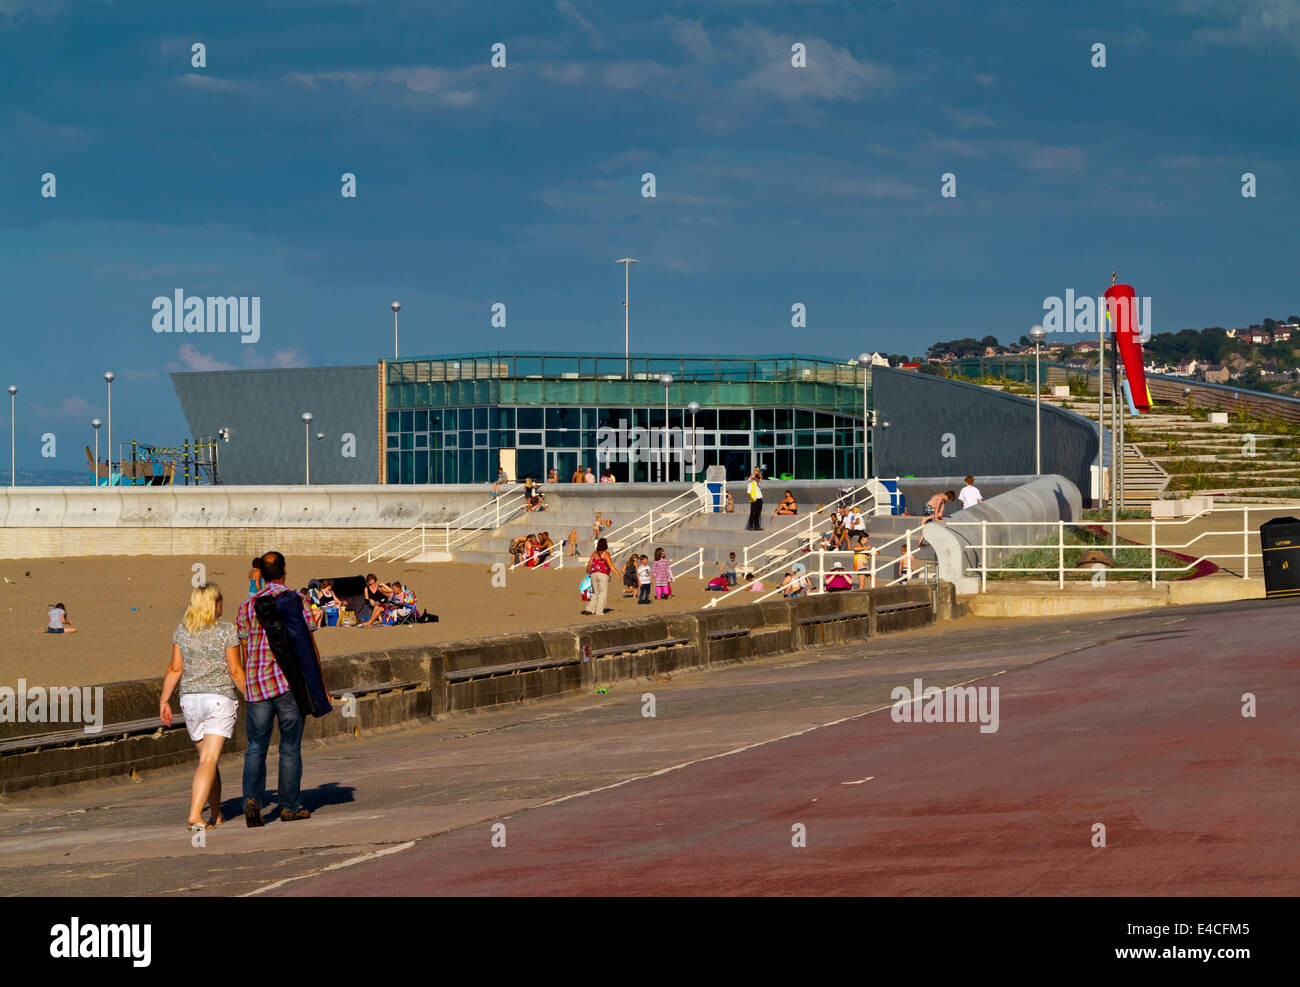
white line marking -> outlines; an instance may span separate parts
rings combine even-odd
[[[874,776],[868,776],[868,777],[855,781],[849,781],[841,782],[841,785],[859,785],[871,780],[874,780]]]
[[[249,897],[273,890],[289,883],[347,867],[408,849],[417,843],[413,840],[402,844],[386,848],[382,850],[362,855],[332,864],[317,871],[281,880],[246,893],[240,897]]]
[[[528,807],[521,811],[529,811],[559,804],[574,799],[615,789],[639,781],[662,776],[698,764],[746,752],[761,747],[802,736],[818,730],[850,722],[901,704],[889,703],[854,714],[779,736],[739,747],[720,753],[686,761],[604,786],[569,794]],[[415,845],[416,841],[409,842],[333,864],[319,871],[285,879],[247,893],[243,896],[248,897],[269,891],[289,883],[330,871],[344,868],[386,855],[402,851]],[[983,675],[945,687],[942,692],[993,676]],[[995,674],[1002,674],[1009,670],[1003,670]]]

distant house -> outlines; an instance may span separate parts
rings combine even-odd
[[[1097,352],[1098,348],[1097,344],[1089,340],[1085,340],[1074,345],[1073,352],[1077,354],[1088,354]]]
[[[1200,364],[1193,358],[1189,358],[1181,361],[1178,365],[1177,373],[1180,375],[1188,375],[1195,374]]]
[[[1218,364],[1207,364],[1204,368],[1204,380],[1209,383],[1225,383],[1229,380],[1230,374],[1229,368]]]
[[[1287,342],[1291,340],[1293,333],[1300,333],[1300,325],[1288,324],[1281,324],[1273,331],[1273,342]]]
[[[1273,337],[1272,333],[1265,329],[1251,329],[1247,337],[1248,342],[1254,345],[1267,345],[1273,341]]]
[[[906,362],[901,364],[900,365],[900,369],[915,371],[919,371],[922,365],[916,362]]]

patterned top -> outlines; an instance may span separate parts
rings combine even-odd
[[[269,700],[290,691],[290,686],[274,659],[265,632],[256,617],[255,602],[260,597],[293,591],[283,584],[268,581],[261,591],[245,600],[240,606],[236,625],[239,639],[246,642],[247,655],[245,669],[247,696],[249,702]],[[303,599],[302,604],[304,618],[309,628],[315,629],[314,619],[308,603]]]
[[[239,644],[235,628],[231,623],[222,621],[192,633],[181,623],[173,633],[173,642],[179,646],[183,662],[183,669],[178,695],[204,694],[217,695],[238,700],[240,695],[230,675],[226,659],[226,649]]]
[[[653,584],[657,587],[668,586],[672,581],[672,577],[670,567],[670,562],[666,557],[653,562],[651,567],[653,578]]]

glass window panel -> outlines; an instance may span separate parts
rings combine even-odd
[[[458,446],[458,433],[454,432],[444,433],[444,448],[455,450]]]
[[[419,432],[414,434],[414,449],[427,449],[428,447],[429,434],[426,432]]]
[[[413,411],[402,411],[400,414],[400,431],[409,432],[413,430]]]
[[[810,429],[814,427],[815,419],[815,414],[811,411],[800,409],[796,409],[795,414],[795,428],[800,429]]]
[[[703,408],[696,416],[696,424],[699,429],[717,429],[717,412],[715,409]]]
[[[825,446],[829,447],[835,445],[835,433],[834,429],[818,429],[816,433],[816,444],[819,446]]]
[[[755,432],[754,437],[754,444],[755,448],[762,448],[764,449],[773,448],[775,444],[775,432]]]
[[[450,483],[457,483],[459,475],[457,456],[456,452],[447,452],[443,454],[443,482]]]
[[[545,434],[547,446],[553,448],[576,448],[581,445],[580,440],[581,432],[577,429],[560,430],[556,429],[548,429]]]
[[[527,446],[540,447],[544,445],[543,438],[543,433],[540,431],[530,431],[520,430],[517,434],[517,444],[521,447]]]
[[[474,451],[474,472],[475,482],[487,482],[495,479],[495,474],[489,477],[489,453],[487,449]]]
[[[815,479],[831,479],[835,477],[834,449],[817,449],[815,457]]]
[[[389,411],[386,416],[387,430],[389,433],[400,431],[400,412],[394,411]]]
[[[580,428],[580,417],[578,409],[570,407],[547,407],[545,411],[545,422],[547,430],[566,428]]]
[[[417,451],[414,456],[414,473],[413,482],[420,484],[424,484],[429,482],[428,473],[428,464],[429,456],[427,452]]]
[[[776,410],[772,408],[760,408],[754,410],[754,430],[761,430],[770,431],[776,428],[775,421],[775,416]]]
[[[795,433],[796,447],[812,447],[815,443],[815,432],[808,430],[802,430]]]
[[[816,428],[821,429],[834,428],[834,416],[827,413],[818,412],[816,415]]]
[[[458,452],[459,464],[459,472],[460,478],[458,482],[465,483],[471,483],[475,482],[475,478],[473,474],[473,460],[474,454],[473,450],[463,449]]]
[[[415,410],[414,417],[413,430],[418,433],[428,431],[428,414],[427,410]]]
[[[515,409],[511,407],[500,407],[495,409],[495,423],[494,427],[502,429],[515,429]]]
[[[474,431],[474,446],[480,448],[486,447],[488,444],[488,433],[485,429],[484,431]]]
[[[488,413],[489,409],[485,407],[477,407],[473,409],[473,428],[480,430],[488,428]]]
[[[396,483],[400,482],[399,453],[395,451],[389,451],[386,456],[386,483]]]
[[[776,445],[779,447],[788,447],[793,445],[793,437],[794,433],[791,431],[783,431],[777,433]]]
[[[751,427],[751,414],[749,408],[741,409],[726,408],[718,410],[718,429],[731,431],[742,430],[748,431]]]
[[[414,437],[413,433],[405,432],[400,433],[400,449],[405,450],[410,450],[414,448]]]
[[[532,407],[522,407],[517,410],[518,420],[517,428],[521,429],[540,430],[543,426],[543,409]]]
[[[409,484],[414,482],[414,462],[413,453],[405,452],[401,454],[400,465],[400,483]]]
[[[749,433],[725,433],[720,433],[720,441],[723,446],[730,447],[746,447],[750,445],[750,437]]]
[[[583,408],[581,411],[581,427],[585,430],[594,431],[598,426],[598,410],[594,408]]]
[[[495,429],[490,432],[491,438],[491,444],[497,448],[510,448],[514,446],[514,436],[515,434],[513,429]]]
[[[810,449],[796,449],[795,454],[795,467],[793,472],[796,479],[813,479],[815,473],[814,450]]]

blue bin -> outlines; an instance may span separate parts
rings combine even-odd
[[[722,512],[724,508],[725,495],[724,494],[724,484],[720,482],[707,482],[706,486],[711,497],[712,501],[712,512]]]
[[[904,513],[905,509],[905,497],[899,489],[897,481],[893,480],[881,480],[880,484],[888,491],[890,510],[890,515],[900,515]]]

